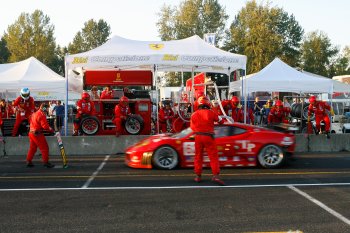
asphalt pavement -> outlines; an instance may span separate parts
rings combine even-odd
[[[297,154],[295,159],[283,168],[270,170],[261,168],[230,168],[222,169],[222,177],[228,186],[218,186],[210,181],[210,169],[204,169],[203,183],[197,184],[193,181],[194,176],[192,169],[178,169],[169,171],[133,169],[125,166],[123,161],[124,155],[89,156],[79,156],[69,157],[69,167],[64,169],[59,157],[52,157],[50,161],[57,166],[52,169],[44,168],[39,157],[35,158],[33,168],[26,168],[25,159],[17,156],[0,159],[0,232],[240,232],[244,233],[253,232],[328,232],[350,232],[350,152],[327,154]]]

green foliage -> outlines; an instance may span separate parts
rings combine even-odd
[[[7,47],[7,43],[4,37],[2,37],[0,43],[0,64],[7,63],[8,60],[10,56],[10,53]]]
[[[333,77],[334,76],[350,74],[350,47],[345,47],[342,53],[338,55],[334,62],[330,65],[330,67],[328,71],[329,73],[329,77]]]
[[[170,40],[181,39],[196,35],[203,37],[204,34],[209,33],[216,33],[216,42],[220,41],[224,32],[226,20],[228,19],[228,15],[225,12],[225,8],[221,6],[217,0],[185,0],[177,6],[173,7],[165,5],[162,7],[160,13],[158,13],[159,19],[156,25],[158,29],[159,35],[162,40]]]
[[[50,18],[42,13],[44,12],[39,10],[35,10],[32,14],[24,13],[21,14],[15,23],[9,26],[4,36],[10,56],[7,62],[16,62],[21,61],[28,58],[32,56],[36,58],[45,64],[51,67],[55,59],[55,51],[56,45],[54,35],[54,26],[50,24]]]
[[[95,48],[105,43],[108,39],[111,33],[110,28],[110,27],[105,21],[101,19],[97,22],[96,22],[92,19],[91,19],[84,24],[84,28],[76,34],[74,38],[72,43],[69,43],[68,48],[68,52],[72,54],[74,54],[87,51]]]
[[[332,46],[331,42],[327,35],[323,32],[319,31],[315,31],[307,34],[301,46],[301,68],[306,71],[321,75],[327,77],[331,77],[334,70],[334,66],[332,69],[332,63],[335,63],[336,57],[339,51],[336,47]]]
[[[295,19],[293,15],[290,16],[280,8],[270,7],[269,3],[258,5],[255,0],[247,2],[245,7],[242,8],[236,16],[226,34],[226,39],[223,48],[228,51],[247,55],[247,65],[248,73],[256,72],[259,71],[272,61],[275,57],[279,57],[290,65],[295,66],[298,62],[299,53],[298,49],[302,39],[303,30]]]

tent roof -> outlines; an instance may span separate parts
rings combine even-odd
[[[0,64],[0,92],[19,92],[20,88],[27,87],[32,91],[39,91],[56,92],[65,93],[65,78],[57,74],[34,57],[31,57],[27,59],[16,63]]]
[[[200,71],[211,72],[226,73],[239,69],[245,69],[247,57],[246,56],[227,52],[219,49],[207,43],[196,35],[191,37],[180,40],[164,41],[142,41],[132,40],[116,36],[113,37],[104,44],[92,50],[79,54],[69,55],[66,59],[69,69],[73,69],[77,67],[92,68],[102,68],[109,67],[121,69],[142,69],[153,70],[155,65],[158,71],[191,71],[194,66],[197,73]]]
[[[272,92],[276,91],[283,92],[308,93],[323,93],[344,92],[348,92],[350,89],[350,85],[343,84],[327,78],[321,78],[305,73],[299,71],[291,67],[282,61],[278,58],[275,58],[272,62],[260,71],[250,77],[243,80],[232,82],[230,84],[230,92],[241,91],[242,89],[242,85],[243,83],[244,91],[249,93],[252,92],[265,91]]]

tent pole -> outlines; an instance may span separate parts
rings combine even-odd
[[[153,67],[153,73],[152,71],[155,88],[156,94],[156,134],[159,134],[159,119],[158,115],[159,107],[159,101],[158,88],[157,71],[157,67],[155,64]]]
[[[68,71],[67,58],[68,54],[66,54],[65,57],[65,76],[66,80],[65,85],[66,89],[65,104],[65,115],[64,122],[65,130],[64,128],[65,132],[64,135],[67,136],[68,136]]]
[[[245,86],[244,97],[244,122],[246,125],[247,121],[246,123],[247,109],[247,95],[248,89],[246,83],[245,83],[244,88]],[[247,82],[246,81],[246,67],[245,65],[244,73],[243,82]]]

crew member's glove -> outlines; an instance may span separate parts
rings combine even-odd
[[[332,109],[330,110],[331,116],[332,116],[336,115],[334,114],[334,110]]]
[[[308,116],[307,121],[308,122],[310,122],[310,116]]]

